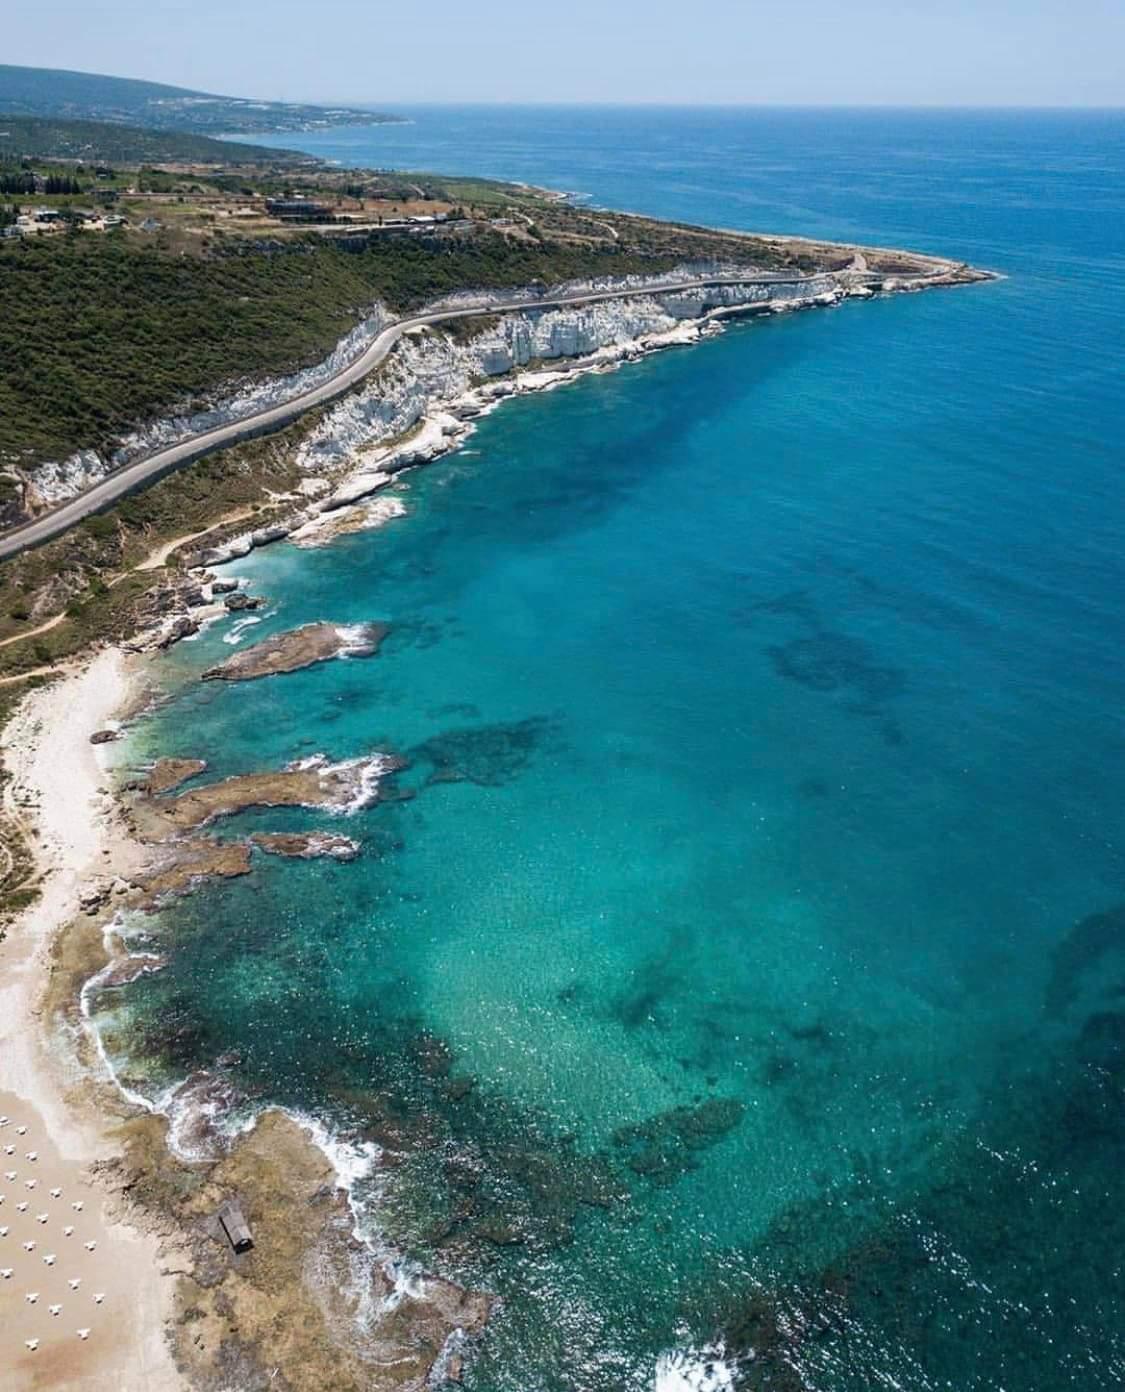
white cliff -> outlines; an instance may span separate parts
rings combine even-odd
[[[459,401],[481,379],[503,376],[538,362],[591,358],[590,367],[607,366],[632,353],[660,346],[685,320],[700,324],[717,311],[768,305],[776,309],[834,301],[844,293],[830,275],[800,285],[730,285],[642,298],[629,297],[590,305],[506,313],[496,327],[462,345],[433,330],[417,331],[404,337],[380,371],[361,388],[333,406],[304,441],[297,455],[301,470],[315,474],[353,461],[363,473],[381,472],[365,454],[411,430],[439,404],[476,405]],[[399,464],[432,457],[443,436],[455,434],[455,422],[442,422],[438,438],[412,442],[414,457]]]
[[[419,438],[395,452],[396,468],[422,461],[443,451],[464,428],[455,417],[434,418],[435,407],[460,402],[460,413],[478,412],[510,388],[505,382],[471,400],[461,400],[483,381],[518,373],[532,363],[589,358],[589,368],[603,367],[666,342],[687,341],[672,332],[679,326],[699,326],[708,316],[755,307],[780,309],[833,302],[847,292],[839,277],[824,275],[802,284],[719,285],[710,289],[638,295],[661,278],[631,276],[615,281],[594,281],[565,287],[562,293],[577,294],[622,287],[623,298],[590,305],[506,313],[498,326],[461,345],[438,330],[417,330],[406,334],[383,365],[362,388],[333,405],[300,447],[298,461],[302,471],[317,477],[347,469],[357,476],[348,493],[327,505],[337,507],[373,491],[385,470],[377,465],[391,443],[429,419]],[[33,509],[63,503],[135,457],[282,402],[321,383],[361,354],[392,317],[379,305],[322,360],[307,370],[250,384],[202,409],[172,413],[129,434],[109,458],[89,449],[39,467],[25,477]],[[511,297],[512,292],[467,292],[439,302],[444,307],[489,307]],[[555,382],[525,380],[520,389],[542,388]],[[684,267],[683,274],[698,272],[704,268]]]

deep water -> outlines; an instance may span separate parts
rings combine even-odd
[[[170,967],[129,987],[107,1038],[149,1087],[221,1057],[239,1086],[361,1129],[389,1151],[368,1220],[416,1259],[505,1297],[465,1381],[472,1392],[647,1392],[657,1386],[1037,1392],[1118,1387],[1125,1378],[1125,670],[1124,333],[1125,117],[1104,115],[542,110],[419,109],[414,125],[307,136],[307,146],[345,160],[521,178],[581,191],[599,202],[708,223],[877,241],[958,255],[1008,277],[993,284],[759,322],[493,413],[459,453],[409,477],[408,518],[313,553],[275,546],[236,566],[270,602],[270,616],[243,640],[310,619],[387,621],[393,629],[379,654],[246,685],[197,684],[193,674],[229,651],[218,628],[160,661],[174,697],[135,732],[128,755],[204,754],[216,777],[322,751],[335,759],[388,748],[410,760],[390,800],[346,822],[365,848],[354,864],[261,859],[248,879],[199,891],[159,919]],[[341,823],[308,812],[236,818],[231,831]],[[723,1343],[727,1360],[706,1379],[697,1351]]]

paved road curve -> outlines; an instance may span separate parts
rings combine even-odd
[[[817,276],[785,276],[767,273],[755,276],[726,275],[707,278],[682,278],[649,284],[640,289],[621,288],[549,298],[528,298],[455,309],[431,311],[401,319],[383,328],[363,353],[328,380],[281,403],[185,439],[130,462],[55,509],[4,534],[0,539],[0,561],[47,541],[126,495],[206,454],[247,439],[279,430],[307,411],[340,396],[381,364],[400,337],[410,329],[456,319],[529,309],[540,309],[732,284],[741,285],[793,285],[815,280]]]

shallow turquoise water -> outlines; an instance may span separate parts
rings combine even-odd
[[[353,865],[262,861],[248,880],[202,891],[161,918],[171,967],[131,987],[114,1046],[169,1078],[236,1048],[239,1084],[365,1130],[401,1160],[382,1181],[374,1223],[414,1256],[505,1296],[467,1381],[478,1392],[653,1388],[659,1354],[723,1339],[740,1386],[829,1388],[1111,1388],[1125,1376],[1122,1282],[1125,1000],[1122,588],[1121,376],[1125,121],[1118,117],[981,116],[429,110],[412,126],[308,138],[339,157],[523,177],[585,190],[600,201],[724,224],[867,238],[959,253],[1010,278],[971,290],[891,300],[732,329],[721,338],[501,409],[453,457],[409,477],[408,518],[316,553],[275,547],[237,566],[277,611],[251,637],[313,618],[389,621],[393,632],[378,656],[243,686],[196,685],[194,672],[228,652],[217,630],[164,662],[175,697],[136,732],[129,753],[206,753],[217,776],[323,751],[334,758],[390,748],[410,760],[396,800],[349,819],[365,850]],[[315,814],[245,814],[231,830],[316,824]]]

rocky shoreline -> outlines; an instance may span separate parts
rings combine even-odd
[[[426,437],[428,427],[447,428],[442,412],[463,421],[508,394],[558,385],[536,369],[558,362],[568,377],[583,371],[603,370],[673,343],[694,341],[698,331],[731,314],[766,314],[836,303],[841,299],[965,284],[993,278],[991,274],[937,256],[786,238],[760,237],[786,260],[821,266],[801,280],[764,281],[749,267],[731,263],[681,264],[674,273],[685,278],[746,276],[746,280],[668,292],[659,288],[668,276],[623,276],[618,279],[529,287],[520,295],[547,300],[620,291],[620,299],[514,312],[501,309],[515,291],[469,291],[431,303],[425,311],[480,312],[483,330],[465,341],[436,327],[409,329],[379,369],[331,406],[298,451],[298,465],[304,474],[292,518],[279,525],[256,529],[236,539],[241,552],[304,529],[300,544],[316,544],[366,523],[356,514],[326,522],[323,515],[366,498],[386,481],[363,479],[425,462],[455,442],[456,431],[444,429],[449,442],[442,448]],[[322,361],[305,370],[216,392],[204,407],[173,412],[132,431],[109,456],[87,450],[42,466],[22,480],[32,514],[70,500],[109,474],[154,451],[273,408],[324,384],[357,360],[396,322],[385,306],[377,303]],[[405,440],[422,425],[420,440]]]
[[[167,584],[152,591],[139,605],[138,635],[128,646],[136,652],[162,648],[190,637],[231,610],[252,611],[264,602],[213,570],[284,539],[299,547],[317,547],[354,532],[380,527],[407,513],[402,475],[455,449],[474,429],[478,420],[513,396],[555,389],[588,373],[607,372],[666,348],[691,344],[720,331],[729,318],[770,316],[837,305],[846,300],[973,284],[995,276],[940,257],[774,238],[786,256],[808,253],[814,262],[838,266],[798,281],[719,283],[698,289],[646,292],[643,277],[586,287],[599,293],[620,287],[621,296],[583,305],[484,314],[497,296],[479,293],[450,297],[441,307],[481,306],[481,331],[466,338],[433,326],[411,329],[398,340],[379,369],[316,417],[310,416],[286,448],[290,466],[285,492],[265,492],[257,505],[177,542],[180,556]],[[261,391],[285,394],[321,379],[324,363],[305,375],[259,384]],[[90,476],[69,469],[61,497],[73,496],[106,471],[99,465]],[[175,417],[170,437],[160,421],[151,426],[155,443],[164,443],[200,421]],[[209,410],[204,425],[238,418],[240,408],[220,402]],[[355,357],[366,343],[350,335],[327,362]],[[387,317],[379,311],[355,331],[377,333]],[[259,518],[247,527],[247,513]]]
[[[144,1385],[165,1392],[194,1388],[268,1388],[270,1370],[284,1361],[288,1388],[316,1392],[329,1383],[343,1392],[414,1392],[459,1381],[463,1343],[483,1328],[494,1298],[406,1265],[358,1238],[349,1199],[351,1182],[379,1159],[375,1147],[328,1136],[314,1120],[254,1107],[227,1076],[223,1059],[152,1100],[139,1094],[110,1064],[93,1021],[94,1001],[165,964],[159,949],[124,938],[123,910],[152,910],[168,895],[188,892],[204,878],[249,873],[253,853],[344,861],[360,853],[358,841],[338,832],[259,832],[238,841],[207,836],[204,824],[248,806],[312,805],[342,814],[378,796],[378,782],[399,762],[382,754],[335,764],[316,756],[276,771],[193,785],[207,771],[204,759],[164,759],[124,783],[119,799],[108,796],[100,751],[90,738],[146,704],[135,666],[115,683],[105,681],[107,664],[124,674],[120,653],[107,649],[91,664],[32,697],[4,738],[17,789],[39,806],[35,817],[49,836],[82,835],[82,853],[69,856],[65,882],[53,869],[48,884],[59,886],[15,928],[11,943],[37,945],[41,970],[23,975],[19,1009],[9,1009],[0,1034],[18,1028],[23,1044],[0,1062],[0,1088],[16,1086],[62,1117],[83,1117],[82,1173],[93,1176],[106,1211],[100,1238],[112,1252],[121,1240],[151,1244],[152,1254],[122,1276],[122,1294],[141,1322],[121,1349],[104,1348],[106,1379],[83,1383],[96,1389]],[[215,1216],[222,1201],[236,1197],[253,1224],[256,1249],[244,1257],[233,1252]],[[142,1301],[129,1282],[145,1282],[151,1297]],[[31,1386],[43,1357],[16,1386]],[[245,1119],[232,1129],[225,1125],[234,1111]],[[72,716],[63,726],[55,717],[65,708]]]

